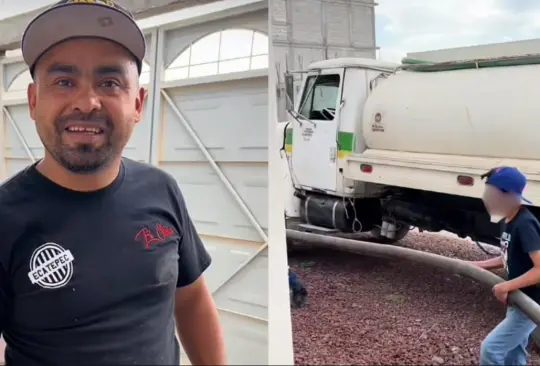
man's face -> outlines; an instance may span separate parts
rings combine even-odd
[[[45,53],[37,63],[35,71],[35,82],[28,87],[28,97],[31,117],[35,121],[38,134],[48,153],[61,165],[73,173],[90,174],[98,171],[120,156],[130,137],[134,126],[140,120],[145,94],[144,89],[139,88],[137,67],[135,62],[128,52],[117,44],[104,40],[90,39],[74,39],[61,43]]]

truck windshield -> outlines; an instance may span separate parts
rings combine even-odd
[[[333,120],[336,107],[339,103],[339,97],[340,74],[330,74],[328,75],[312,75],[308,77],[300,104],[299,114],[310,120]]]

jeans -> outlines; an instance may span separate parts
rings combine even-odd
[[[302,283],[298,280],[297,275],[293,272],[289,271],[289,285],[290,289],[294,292],[297,292],[301,290],[303,286],[302,287]]]
[[[530,336],[536,327],[536,324],[517,308],[513,307],[508,307],[505,319],[494,328],[487,336],[481,344],[480,355],[480,365],[527,365],[529,355],[526,350]]]

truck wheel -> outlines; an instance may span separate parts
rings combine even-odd
[[[410,230],[410,226],[402,226],[401,228],[397,230],[395,237],[392,239],[386,237],[382,237],[380,234],[380,227],[376,227],[370,231],[371,234],[377,242],[384,244],[392,244],[402,239],[407,235]]]

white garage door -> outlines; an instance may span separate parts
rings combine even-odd
[[[169,25],[147,30],[149,50],[141,81],[149,90],[144,120],[137,126],[125,152],[128,157],[156,165],[172,174],[178,181],[197,229],[214,260],[205,277],[217,302],[225,333],[229,362],[233,364],[268,364],[268,261],[266,251],[266,236],[268,201],[267,182],[268,140],[267,129],[268,101],[267,92],[268,52],[267,25],[268,9],[252,9],[248,12],[229,17],[183,27]],[[1,60],[0,69],[1,92],[0,135],[0,177],[3,181],[43,155],[43,148],[28,113],[25,89],[29,81],[29,75],[19,56]]]

